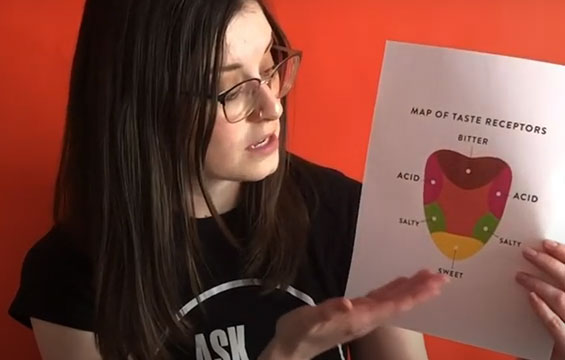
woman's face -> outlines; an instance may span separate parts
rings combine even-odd
[[[279,147],[280,119],[282,112],[282,105],[267,85],[263,85],[257,93],[258,99],[255,109],[251,114],[239,122],[231,123],[227,119],[221,104],[219,103],[212,135],[205,160],[205,176],[208,181],[258,181],[273,173],[277,169],[279,160],[278,147]],[[240,12],[233,19],[227,29],[222,73],[220,77],[220,90],[224,91],[249,78],[259,78],[274,66],[270,51],[272,30],[258,3],[248,2]]]

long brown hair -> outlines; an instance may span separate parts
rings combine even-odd
[[[222,62],[225,31],[231,19],[249,0],[86,0],[72,69],[68,108],[61,161],[56,185],[54,220],[70,232],[78,249],[87,253],[92,260],[95,300],[95,335],[103,359],[169,359],[171,354],[162,345],[164,333],[172,342],[188,342],[191,325],[177,319],[177,312],[181,305],[180,290],[189,279],[194,295],[202,290],[201,277],[204,265],[192,205],[192,190],[203,183],[203,164],[216,116],[216,103],[207,99],[206,94],[217,94],[219,73]],[[288,155],[284,149],[286,133],[286,119],[283,114],[281,121],[280,167],[274,174],[259,182],[244,184],[240,203],[253,234],[246,252],[246,274],[263,279],[268,288],[288,285],[294,277],[304,252],[308,221],[307,210],[299,190],[288,173]],[[260,3],[279,44],[288,46],[287,38],[265,6]],[[231,239],[230,235],[207,196],[212,214]]]

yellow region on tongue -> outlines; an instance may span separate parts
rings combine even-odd
[[[450,259],[463,260],[468,258],[479,252],[484,245],[482,242],[472,237],[464,236],[446,232],[436,232],[431,234],[433,241],[443,254]]]

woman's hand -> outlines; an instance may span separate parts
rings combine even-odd
[[[565,325],[564,321],[565,317],[565,246],[551,241],[543,241],[543,251],[537,251],[528,247],[524,252],[524,257],[546,274],[553,280],[551,284],[530,274],[519,272],[516,277],[517,281],[529,291],[529,298],[531,305],[536,313],[543,322],[555,340],[555,344],[552,356],[552,360],[565,359]]]
[[[278,320],[275,336],[261,356],[260,360],[283,359],[297,360],[310,359],[336,346],[361,337],[382,325],[384,321],[401,312],[407,311],[419,304],[439,294],[442,286],[448,281],[447,277],[424,270],[419,272],[410,278],[399,278],[380,288],[372,291],[364,297],[353,299],[337,298],[328,300],[316,306],[303,306],[284,315]]]

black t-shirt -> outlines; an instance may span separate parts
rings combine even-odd
[[[294,157],[292,161],[301,165],[293,173],[305,197],[311,218],[306,260],[300,268],[296,279],[288,289],[275,291],[267,296],[260,294],[260,280],[239,277],[239,255],[223,235],[213,218],[199,219],[197,223],[198,231],[207,252],[215,255],[208,265],[214,274],[214,283],[205,284],[207,289],[199,296],[207,315],[203,317],[195,298],[186,298],[186,304],[179,310],[181,315],[198,324],[194,338],[196,347],[193,354],[177,355],[178,359],[210,360],[215,359],[255,359],[273,336],[277,319],[286,312],[303,305],[315,305],[329,298],[343,296],[349,272],[360,197],[361,184],[332,169],[319,166]],[[23,264],[20,287],[9,309],[9,314],[27,327],[31,327],[30,317],[82,330],[93,331],[94,295],[92,284],[92,271],[86,258],[72,248],[69,237],[56,225],[28,251]],[[316,359],[341,360],[347,358],[348,346],[342,345],[323,354]],[[229,227],[237,227],[242,214],[236,209],[221,215]]]

